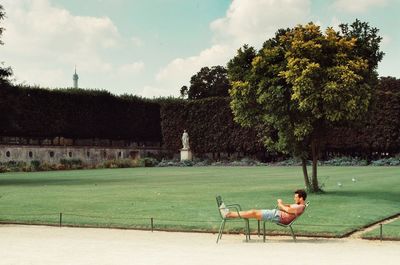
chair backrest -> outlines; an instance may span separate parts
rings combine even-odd
[[[219,195],[217,195],[216,198],[218,209],[220,207],[223,202],[222,197]]]
[[[219,194],[218,196],[217,194],[216,199],[218,210],[219,215],[220,213],[221,218],[223,218],[223,216],[222,216],[220,211],[219,208],[223,202],[222,198]]]
[[[305,207],[302,213],[295,218],[295,219],[291,221],[293,222],[290,222],[290,225],[294,222],[302,215],[303,215],[310,204],[310,201],[308,201],[305,203]]]
[[[310,203],[308,200],[305,204],[305,207],[302,213],[294,218],[290,223],[286,224],[276,223],[282,226],[289,226],[293,224],[297,219],[299,219],[300,216],[304,214]]]

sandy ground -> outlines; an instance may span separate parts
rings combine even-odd
[[[10,265],[31,264],[72,264],[76,265],[85,264],[115,265],[120,264],[150,265],[157,264],[175,265],[198,264],[206,265],[221,264],[260,264],[327,265],[331,264],[350,265],[373,265],[380,264],[391,265],[400,264],[400,242],[390,242],[368,241],[353,239],[322,239],[298,238],[298,242],[294,243],[290,237],[268,237],[266,243],[262,243],[262,238],[253,235],[251,242],[245,243],[243,235],[224,235],[219,244],[215,244],[216,236],[212,234],[192,233],[154,232],[127,230],[78,228],[35,226],[0,225],[0,264]]]

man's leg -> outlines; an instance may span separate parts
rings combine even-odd
[[[263,219],[262,218],[262,211],[260,210],[251,209],[253,210],[245,211],[240,211],[239,213],[237,212],[231,211],[225,216],[228,218],[247,218],[247,219],[251,218],[259,220]]]

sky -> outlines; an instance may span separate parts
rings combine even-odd
[[[342,23],[352,23],[357,18],[379,29],[379,35],[383,37],[381,48],[385,55],[378,68],[379,75],[400,78],[400,68],[397,63],[400,58],[400,34],[398,30],[400,23],[400,0],[140,0],[1,0],[6,16],[0,25],[5,28],[2,38],[4,45],[0,47],[0,61],[14,70],[14,83],[51,88],[73,87],[72,76],[76,67],[79,78],[79,88],[107,90],[116,95],[131,94],[149,98],[171,96],[178,97],[181,86],[190,84],[190,77],[198,72],[204,66],[226,65],[229,60],[235,56],[237,49],[247,44],[259,49],[264,41],[272,37],[279,28],[292,27],[312,21],[320,26],[323,30],[331,26],[335,28]]]

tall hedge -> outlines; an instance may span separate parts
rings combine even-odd
[[[53,90],[25,87],[2,86],[0,90],[0,135],[5,136],[38,137],[53,137],[60,136],[70,138],[94,138],[117,139],[127,139],[137,141],[161,141],[160,119],[159,104],[133,96],[115,96],[106,91],[73,89]]]
[[[400,152],[400,79],[389,77],[381,78],[369,112],[365,116],[364,121],[352,127],[344,126],[332,130],[328,136],[326,150],[333,151],[341,153],[349,153],[370,154],[374,152],[389,152],[395,154]]]
[[[121,96],[115,96],[106,91],[74,89],[61,89],[53,90],[25,87],[16,87],[5,84],[0,87],[0,136],[43,137],[92,138],[115,139],[123,139],[141,142],[149,141],[154,142],[163,142],[164,148],[177,151],[182,147],[181,138],[184,128],[189,131],[191,147],[195,153],[241,152],[251,154],[265,150],[255,130],[242,128],[233,121],[228,98],[210,98],[199,100],[159,99],[155,101],[127,95]],[[400,152],[400,79],[387,77],[381,78],[370,111],[365,115],[365,119],[356,126],[344,126],[334,129],[328,134],[325,150],[345,154],[360,154],[369,155],[373,152],[388,152],[395,154]]]
[[[182,149],[181,136],[185,128],[188,132],[190,137],[190,145],[195,153],[206,153],[210,152],[217,153],[222,152],[231,153],[235,152],[254,153],[264,150],[262,145],[254,130],[246,129],[241,127],[233,121],[233,116],[229,107],[229,98],[214,97],[216,98],[210,98],[198,100],[188,100],[172,99],[161,102],[161,124],[164,146],[169,149],[176,150]]]

